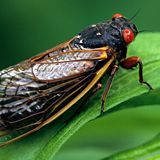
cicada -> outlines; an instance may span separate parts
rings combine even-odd
[[[6,134],[25,129],[27,129],[27,131],[20,135],[0,144],[1,147],[28,135],[38,130],[55,119],[60,116],[81,99],[90,91],[98,87],[102,78],[105,74],[109,75],[102,97],[102,101],[101,112],[104,112],[104,103],[114,77],[119,67],[120,66],[126,69],[131,69],[138,65],[139,67],[139,82],[147,85],[151,89],[152,89],[151,85],[143,80],[143,67],[141,59],[136,56],[126,58],[127,52],[127,47],[135,38],[139,32],[135,24],[121,14],[114,14],[111,20],[89,26],[77,35],[68,41],[57,46],[47,51],[1,71],[0,74],[0,131]]]

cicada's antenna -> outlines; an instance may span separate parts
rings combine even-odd
[[[134,15],[130,18],[130,22],[131,21],[138,15],[141,10],[141,9],[142,8],[138,9]]]
[[[153,32],[150,30],[142,30],[138,31],[138,33],[149,32]]]

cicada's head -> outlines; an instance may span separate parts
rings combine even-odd
[[[107,33],[106,36],[111,35],[109,36],[113,37],[112,42],[110,44],[113,49],[115,48],[117,52],[117,58],[121,59],[126,57],[127,47],[127,45],[131,43],[135,38],[138,33],[138,31],[136,25],[131,22],[131,21],[120,14],[116,14],[112,16],[112,20],[110,22],[110,29],[113,31]]]

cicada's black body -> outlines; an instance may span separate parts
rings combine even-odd
[[[138,31],[135,25],[132,23],[127,19],[122,17],[123,18],[117,18],[113,20],[104,22],[105,23],[99,23],[91,26],[82,31],[79,35],[80,38],[78,38],[74,39],[74,43],[80,45],[81,45],[85,48],[96,49],[94,48],[99,48],[104,46],[108,46],[114,50],[118,53],[118,58],[121,59],[126,57],[127,47],[126,43],[123,39],[122,35],[122,31],[128,28],[129,28],[133,31],[135,36],[137,35]]]
[[[74,104],[90,90],[96,85],[109,68],[119,64],[126,68],[131,68],[137,64],[135,57],[125,61],[121,61],[126,58],[127,48],[128,44],[133,41],[138,32],[136,26],[129,20],[119,14],[115,14],[111,20],[105,22],[92,25],[85,29],[75,37],[68,41],[39,55],[36,56],[9,68],[5,69],[0,72],[0,130],[5,131],[13,131],[31,127],[32,130],[23,135],[28,134],[39,128],[52,121],[63,113]],[[113,78],[114,68],[111,74],[111,80]],[[5,143],[9,143],[19,138],[16,138]],[[108,87],[111,81],[110,79],[109,81]],[[108,89],[104,95],[108,93]]]

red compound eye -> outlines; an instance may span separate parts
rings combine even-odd
[[[127,44],[131,43],[134,39],[134,34],[132,30],[130,29],[124,29],[122,33],[124,40]]]
[[[113,15],[112,18],[112,19],[124,17],[122,16],[124,15],[117,13]]]

